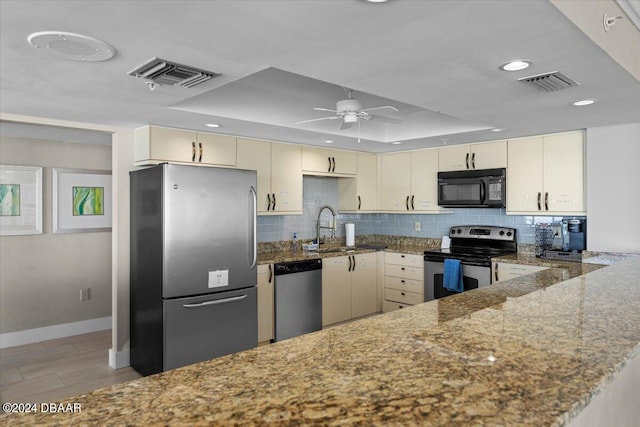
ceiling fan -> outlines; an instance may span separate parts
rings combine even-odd
[[[354,98],[352,89],[345,89],[347,95],[347,99],[337,101],[335,110],[317,107],[314,110],[334,113],[335,115],[314,119],[299,121],[295,124],[299,124],[327,120],[335,120],[342,119],[340,130],[348,129],[355,123],[360,123],[360,119],[365,120],[369,120],[373,119],[393,123],[399,123],[402,119],[371,114],[370,112],[376,110],[381,110],[386,109],[398,112],[398,108],[391,106],[381,106],[369,108],[364,108],[363,102]]]

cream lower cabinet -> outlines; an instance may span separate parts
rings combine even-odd
[[[238,138],[237,143],[237,167],[241,169],[257,170],[257,180],[258,214],[264,215],[271,214],[302,214],[303,186],[301,167],[301,146],[296,145],[249,139]]]
[[[163,162],[170,162],[231,167],[236,167],[236,138],[232,136],[153,126],[145,126],[134,131],[134,161],[139,165],[157,164]]]
[[[424,302],[424,265],[423,256],[419,255],[386,252],[385,257],[384,280],[384,289],[383,312],[391,311],[418,304]]]
[[[582,132],[570,132],[572,133],[557,134],[510,140],[508,144],[507,193],[507,214],[533,214],[586,215],[584,177],[584,145]]]
[[[439,171],[451,171],[502,168],[507,168],[507,140],[480,143],[455,145],[447,147],[441,147],[438,149],[439,153]]]
[[[345,321],[358,317],[377,312],[377,259],[375,253],[324,258],[322,272],[322,300],[323,326]]]
[[[266,265],[258,265],[257,272],[258,326],[258,343],[269,342],[274,339],[274,285],[273,264]]]
[[[380,198],[379,209],[383,211],[410,212],[431,212],[435,213],[443,211],[437,206],[437,189],[438,149],[428,149],[408,152],[385,154],[380,155]]]
[[[343,212],[360,212],[375,211],[377,207],[377,157],[375,154],[361,153],[357,153],[357,174],[355,178],[339,178],[339,210]]]
[[[548,269],[549,267],[538,266],[497,262],[492,262],[492,284],[501,281],[505,281],[513,278],[522,276]]]

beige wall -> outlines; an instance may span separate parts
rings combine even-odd
[[[2,137],[0,141],[0,163],[5,164],[43,166],[43,234],[26,236],[4,236],[0,238],[0,333],[16,332],[36,328],[110,316],[112,309],[112,262],[111,258],[112,238],[111,232],[68,234],[52,234],[52,167],[111,170],[111,146],[80,144]],[[89,301],[81,302],[79,288],[91,288],[91,297]]]
[[[638,219],[640,212],[640,122],[620,125],[592,128],[587,129],[587,243],[587,249],[591,251],[600,251],[640,253],[640,223]]]

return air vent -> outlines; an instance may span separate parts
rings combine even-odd
[[[538,89],[547,92],[552,92],[579,85],[580,84],[558,71],[554,71],[549,73],[540,74],[532,76],[520,78],[518,80]]]
[[[159,58],[153,58],[142,65],[128,72],[131,76],[142,78],[160,85],[165,85],[180,86],[189,88],[197,85],[216,77],[220,75],[219,73],[210,72],[164,60]]]

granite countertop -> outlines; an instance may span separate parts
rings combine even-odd
[[[439,425],[444,426],[499,425],[557,426],[566,424],[640,352],[640,256],[583,274],[571,269],[555,267],[479,289],[323,330],[285,341],[102,389],[62,401],[82,404],[81,413],[7,414],[0,416],[0,423],[18,425],[48,424],[65,425],[147,425],[151,424],[286,425]]]

